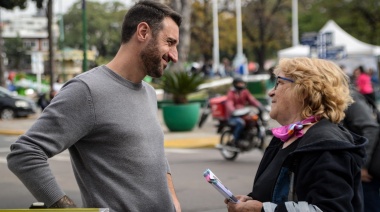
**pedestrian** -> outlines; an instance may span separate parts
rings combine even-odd
[[[372,107],[376,107],[376,99],[375,94],[371,80],[371,76],[366,72],[363,66],[358,66],[354,71],[356,85],[359,92],[364,95],[367,101]]]
[[[327,60],[304,58],[293,58],[289,59],[281,59],[274,72],[278,81],[268,94],[272,100],[270,116],[282,126],[271,130],[274,136],[264,154],[257,171],[252,190],[248,195],[241,195],[237,196],[240,202],[236,204],[225,200],[229,211],[340,211],[362,211],[363,200],[360,173],[364,162],[367,139],[350,132],[340,124],[345,115],[345,110],[353,101],[349,91],[348,76],[335,64]]]
[[[380,212],[380,180],[376,176],[372,176],[368,171],[374,154],[380,154],[380,152],[376,152],[376,145],[379,141],[380,129],[375,117],[374,116],[373,111],[371,107],[367,102],[364,96],[359,93],[354,87],[351,87],[350,91],[353,98],[355,102],[351,105],[350,105],[346,111],[346,115],[343,121],[344,126],[351,131],[355,133],[368,139],[368,143],[366,146],[367,159],[361,171],[361,176],[363,188],[364,204],[364,211],[376,212]]]
[[[70,153],[73,170],[81,193],[84,208],[108,208],[112,211],[181,211],[180,205],[175,193],[169,166],[164,150],[164,133],[157,116],[157,103],[155,89],[142,80],[145,76],[160,77],[169,62],[178,62],[177,47],[179,40],[179,27],[181,23],[181,16],[166,5],[153,1],[140,1],[130,8],[125,16],[122,26],[120,47],[114,58],[108,63],[81,74],[66,82],[32,127],[11,146],[11,152],[7,157],[9,169],[19,178],[38,201],[42,201],[50,208],[77,207],[75,203],[65,194],[64,189],[59,186],[48,164],[48,159],[68,149]]]

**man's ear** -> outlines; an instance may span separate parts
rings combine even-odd
[[[150,29],[149,25],[145,22],[142,22],[138,24],[136,32],[138,40],[143,42],[147,40],[149,38],[151,30]]]

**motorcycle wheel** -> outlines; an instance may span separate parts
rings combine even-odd
[[[222,155],[226,160],[230,160],[231,161],[236,159],[238,155],[238,152],[228,150],[228,147],[235,148],[233,144],[233,134],[231,130],[227,130],[222,133],[220,140],[220,144],[221,146],[220,151]]]

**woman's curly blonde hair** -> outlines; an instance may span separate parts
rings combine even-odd
[[[281,59],[274,72],[277,76],[280,71],[284,72],[285,77],[289,77],[295,81],[293,84],[294,97],[303,103],[302,119],[312,116],[323,117],[330,120],[334,123],[338,123],[345,118],[345,111],[349,105],[353,102],[349,89],[349,77],[344,73],[342,69],[335,64],[333,62],[321,59],[312,59],[305,57],[300,58],[291,58]]]

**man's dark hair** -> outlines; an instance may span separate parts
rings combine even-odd
[[[127,13],[124,18],[122,29],[122,37],[121,42],[124,43],[128,42],[136,31],[138,23],[145,22],[151,27],[154,38],[162,28],[162,22],[164,18],[169,17],[176,23],[179,27],[182,21],[181,15],[168,6],[154,1],[141,1],[134,5]]]

